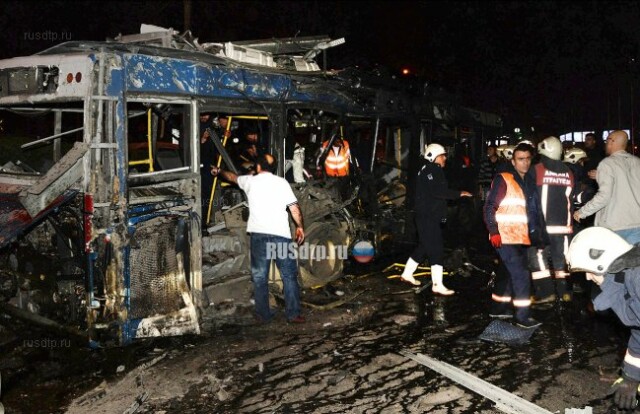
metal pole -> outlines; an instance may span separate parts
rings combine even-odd
[[[53,160],[55,164],[60,160],[61,156],[61,138],[56,138],[53,143]],[[54,111],[54,134],[60,134],[62,130],[61,122],[62,118],[62,113],[59,111]]]
[[[370,169],[370,173],[372,173],[374,166],[375,159],[375,155],[377,148],[377,143],[379,131],[380,120],[379,116],[376,120],[375,130],[373,140],[373,146],[371,158]]]
[[[66,135],[74,133],[80,131],[84,129],[84,127],[81,127],[66,131],[59,134],[55,134],[48,137],[43,138],[39,140],[33,141],[32,142],[21,145],[21,149],[29,148],[36,145],[47,142],[56,138]]]
[[[492,384],[449,364],[419,353],[415,354],[407,350],[400,350],[400,354],[421,364],[461,385],[466,388],[491,400],[496,403],[496,409],[509,414],[552,414],[551,412],[528,401],[514,394],[504,390]]]
[[[183,6],[184,16],[184,31],[186,31],[190,30],[191,14],[192,7],[190,6],[192,5],[191,0],[184,0]]]
[[[634,120],[634,81],[632,76],[631,81],[631,120],[630,131],[631,147],[631,151],[629,151],[633,154],[635,153],[634,142],[634,133],[635,129]]]
[[[402,129],[398,128],[395,135],[395,153],[397,165],[400,170],[401,168],[401,162],[402,158],[401,153],[401,130]]]
[[[212,207],[216,189],[218,180],[217,174],[214,178],[212,187],[208,204],[208,208],[206,220],[205,224],[209,224],[211,217]],[[229,116],[222,144],[223,147],[225,147],[229,133],[230,132],[234,116]],[[222,156],[218,157],[216,168],[220,168],[222,160]],[[209,166],[205,166],[202,168],[212,168]]]

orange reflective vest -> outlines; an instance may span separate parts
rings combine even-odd
[[[325,141],[322,145],[323,151],[326,151],[327,155],[324,162],[325,172],[328,177],[344,177],[349,175],[349,167],[350,153],[348,141],[343,140],[343,144],[340,148],[337,155],[333,148],[327,148],[329,141]]]
[[[523,190],[510,173],[500,173],[507,186],[506,194],[500,203],[495,216],[501,238],[503,244],[517,244],[530,245],[530,240],[528,232],[528,221],[526,207],[526,200]]]

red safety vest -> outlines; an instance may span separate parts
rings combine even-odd
[[[526,207],[526,199],[523,191],[514,178],[512,174],[508,173],[500,173],[505,181],[507,188],[505,196],[501,201],[496,213],[496,220],[501,238],[503,244],[515,244],[530,245],[530,240],[528,232],[528,221]]]
[[[325,170],[326,175],[330,177],[344,177],[349,175],[349,163],[350,153],[348,141],[343,140],[343,144],[337,155],[333,149],[334,148],[327,148],[329,141],[325,141],[322,145],[324,151],[326,151],[327,155],[324,162]]]

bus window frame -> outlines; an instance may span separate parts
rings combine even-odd
[[[185,115],[188,117],[183,124],[183,129],[188,131],[188,136],[186,135],[182,138],[190,141],[190,146],[188,156],[184,159],[186,166],[157,171],[141,172],[128,172],[128,180],[138,181],[147,178],[159,177],[170,174],[177,173],[191,174],[198,172],[197,164],[198,154],[193,152],[198,151],[194,143],[196,142],[197,128],[194,121],[194,114],[198,114],[198,103],[196,99],[171,98],[165,97],[146,97],[135,96],[126,98],[125,105],[131,103],[154,104],[185,105]],[[128,122],[129,118],[128,109],[125,111],[127,117],[124,123],[125,127],[124,136],[125,137],[126,163],[128,169],[130,165],[129,152],[129,137]],[[153,160],[153,153],[151,152],[151,157]]]

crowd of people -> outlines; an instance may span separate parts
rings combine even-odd
[[[632,331],[620,378],[614,385],[615,401],[622,410],[635,407],[640,375],[640,264],[640,159],[626,151],[629,139],[625,131],[613,131],[606,137],[604,153],[600,150],[594,134],[587,134],[583,148],[575,147],[564,148],[562,142],[554,136],[545,138],[535,146],[529,141],[522,141],[514,146],[489,147],[477,171],[463,157],[464,185],[457,181],[455,190],[450,188],[445,171],[448,153],[443,146],[435,143],[425,146],[424,163],[417,176],[414,207],[418,244],[406,262],[400,280],[420,286],[413,274],[426,258],[430,267],[432,293],[440,295],[454,295],[443,283],[444,245],[442,227],[448,218],[447,201],[476,198],[476,204],[480,206],[488,240],[498,259],[499,269],[491,297],[490,318],[512,319],[521,329],[532,329],[541,325],[531,314],[531,307],[550,308],[559,302],[572,302],[574,290],[582,287],[578,282],[570,283],[570,272],[586,272],[585,286],[590,287],[595,310],[612,309]],[[211,134],[228,135],[227,122],[218,120],[219,132],[207,127],[202,131],[203,183],[203,205],[211,177],[221,176],[226,182],[235,183],[246,193],[249,204],[249,220],[247,230],[251,235],[251,268],[255,292],[256,318],[262,322],[269,322],[274,315],[269,307],[267,286],[269,262],[274,259],[284,282],[286,318],[291,323],[302,323],[296,262],[287,258],[268,258],[266,252],[268,243],[302,243],[305,238],[302,213],[288,181],[275,175],[275,158],[261,148],[255,131],[247,130],[245,148],[236,155],[251,165],[243,166],[239,175],[203,159],[213,154],[207,143]],[[341,198],[347,198],[348,179],[353,163],[348,142],[338,135],[322,143],[316,167],[337,185]],[[292,239],[289,228],[289,213],[295,224],[295,234]],[[305,176],[294,170],[295,182],[302,182]]]
[[[594,311],[612,310],[631,332],[620,375],[611,388],[615,403],[622,411],[636,408],[640,379],[640,159],[627,151],[629,138],[626,132],[617,129],[606,137],[604,151],[600,151],[595,134],[586,134],[584,148],[575,147],[563,148],[562,142],[556,137],[546,137],[535,148],[530,141],[523,141],[515,146],[489,147],[477,173],[478,195],[489,240],[498,255],[500,266],[492,294],[490,318],[514,319],[516,325],[524,329],[534,329],[542,324],[531,316],[531,305],[550,308],[558,301],[571,303],[573,290],[580,287],[579,283],[569,284],[569,275],[584,272],[590,283]],[[440,223],[446,220],[441,208],[445,200],[472,195],[467,192],[449,189],[442,170],[446,161],[446,152],[437,143],[425,147],[426,165],[419,171],[415,207],[419,244],[408,260],[401,278],[408,283],[419,284],[412,274],[427,254],[431,266],[433,293],[449,295],[454,292],[443,287],[441,278],[442,246]]]
[[[613,131],[607,137],[603,152],[593,132],[585,136],[584,149],[576,146],[565,147],[557,137],[547,137],[538,143],[537,148],[528,140],[513,146],[489,146],[472,182],[477,183],[477,203],[481,208],[488,240],[499,258],[499,270],[492,297],[491,318],[513,318],[516,324],[528,330],[541,324],[531,317],[530,307],[551,308],[557,301],[572,302],[574,292],[590,288],[593,299],[600,291],[597,286],[585,283],[584,276],[576,275],[572,284],[567,259],[571,237],[581,230],[594,225],[609,228],[631,244],[640,243],[640,160],[627,152],[628,136],[624,131]],[[445,201],[471,195],[458,180],[453,185],[457,190],[449,189],[445,172],[446,152],[438,143],[425,148],[426,165],[419,171],[416,189],[415,220],[420,242],[405,264],[402,280],[414,284],[418,283],[412,275],[418,264],[428,256],[434,278],[432,290],[436,293],[451,294],[437,277],[441,263],[442,238],[440,225],[446,221]],[[447,231],[463,226],[457,221]]]

